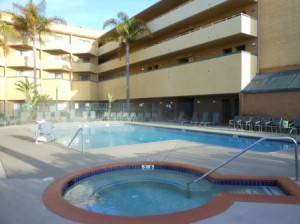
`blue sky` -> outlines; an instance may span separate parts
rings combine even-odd
[[[46,16],[49,17],[57,16],[65,19],[69,25],[79,26],[92,29],[102,30],[102,27],[105,20],[112,18],[116,18],[118,12],[123,11],[130,17],[135,15],[152,5],[158,2],[160,0],[46,0],[47,5],[46,12]],[[14,2],[25,6],[29,0],[0,0],[0,10],[10,11],[14,11],[12,3]],[[38,4],[41,0],[33,0],[34,4]]]

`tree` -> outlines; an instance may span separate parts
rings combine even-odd
[[[27,110],[32,107],[32,105],[34,102],[37,94],[35,94],[36,87],[34,83],[30,82],[29,81],[27,77],[26,77],[25,81],[20,80],[16,83],[15,84],[17,90],[23,92],[25,96],[25,100],[26,108]]]
[[[17,31],[14,28],[14,27],[8,24],[1,20],[2,19],[2,15],[0,13],[0,47],[2,48],[4,56],[8,55],[9,53],[9,48],[7,42],[7,37],[17,37],[18,35]]]
[[[116,100],[115,99],[111,93],[109,93],[107,94],[108,102],[108,109],[109,115],[111,112],[112,103]]]
[[[14,7],[18,10],[20,14],[14,13],[12,19],[14,23],[15,28],[19,31],[21,35],[28,37],[31,42],[32,40],[33,54],[34,80],[34,87],[37,87],[37,58],[36,54],[37,50],[37,46],[38,40],[41,44],[42,40],[42,34],[52,34],[50,27],[51,23],[60,23],[65,24],[65,21],[61,18],[58,17],[48,18],[44,16],[45,11],[46,7],[46,3],[45,0],[42,0],[39,4],[35,5],[32,0],[28,0],[30,1],[24,6],[17,3],[13,3]],[[35,88],[35,92],[37,95],[37,91]]]
[[[126,94],[127,112],[130,112],[130,61],[129,59],[130,45],[136,40],[144,34],[151,36],[151,32],[144,21],[139,19],[133,18],[135,17],[130,18],[123,12],[119,12],[117,15],[117,19],[112,18],[105,21],[103,25],[104,29],[109,26],[113,26],[115,29],[111,32],[99,37],[96,41],[97,44],[111,42],[119,42],[119,49],[125,49],[126,73]]]

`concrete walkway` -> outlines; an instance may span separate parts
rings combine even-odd
[[[103,164],[124,161],[163,160],[171,162],[179,162],[211,168],[219,164],[237,151],[233,149],[183,141],[172,141],[120,147],[98,150],[82,154],[75,151],[57,146],[53,144],[34,144],[34,126],[13,126],[0,128],[0,224],[63,224],[76,223],[60,217],[47,210],[42,201],[43,191],[52,180],[73,171]],[[243,224],[264,223],[280,224],[284,223],[295,224],[300,224],[300,205],[263,204],[235,202],[226,212],[205,220],[196,222],[202,224],[236,223]],[[294,177],[295,173],[294,166],[294,154],[292,150],[279,153],[255,153],[249,152],[219,171],[223,173],[232,174],[278,176]]]

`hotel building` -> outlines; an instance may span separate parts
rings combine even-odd
[[[281,117],[289,121],[300,116],[300,29],[298,29],[300,18],[300,2],[296,0],[283,1],[279,0],[162,0],[136,15],[136,17],[145,21],[153,34],[153,38],[141,37],[130,46],[130,80],[132,111],[154,112],[158,114],[160,119],[177,118],[180,111],[184,111],[187,119],[197,110],[199,117],[202,112],[220,112],[221,121],[225,123],[235,115],[240,114]],[[54,35],[45,37],[45,41],[39,45],[38,58],[38,81],[41,94],[47,94],[57,103],[55,109],[80,110],[89,109],[98,110],[97,115],[102,116],[101,103],[107,102],[107,94],[111,93],[116,99],[115,104],[126,101],[125,57],[118,57],[118,43],[107,43],[96,48],[91,44],[102,32],[63,25],[53,25]],[[11,51],[7,57],[0,55],[0,113],[10,114],[17,109],[19,104],[25,101],[23,94],[16,90],[15,83],[28,77],[32,78],[33,65],[31,44],[20,39],[8,40]]]

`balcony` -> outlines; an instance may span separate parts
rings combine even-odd
[[[132,99],[145,98],[184,96],[210,95],[215,94],[237,94],[246,86],[255,75],[257,71],[257,57],[247,52],[238,53],[190,63],[180,65],[164,69],[160,69],[135,75],[131,77],[131,95]],[[101,100],[105,100],[108,92],[114,91],[114,97],[118,99],[125,99],[125,77],[106,81],[98,83],[100,101]]]
[[[93,101],[99,100],[97,96],[98,96],[97,91],[97,82],[89,81],[72,81],[72,93],[71,100],[76,101],[82,101],[86,100]]]
[[[34,61],[33,56],[8,56],[6,59],[6,63],[8,67],[22,69],[33,69],[34,67]],[[36,68],[39,69],[40,69],[40,61],[41,60],[37,59],[36,64]]]
[[[6,99],[5,94],[6,96],[5,91],[6,84],[5,81],[6,79],[5,78],[0,76],[0,100],[5,100]]]
[[[68,54],[71,53],[71,45],[69,43],[61,41],[49,41],[45,43],[43,47],[43,50],[49,52],[64,54]]]
[[[98,65],[92,64],[94,63],[73,63],[72,66],[73,72],[77,72],[81,73],[79,72],[92,73],[98,73]]]
[[[80,44],[82,45],[72,45],[72,52],[74,55],[83,56],[92,57],[96,57],[98,54],[98,50],[97,48],[92,46],[93,45],[86,45]]]
[[[162,15],[147,23],[147,27],[148,26],[152,33],[155,33],[165,29],[172,29],[172,26],[179,23],[186,23],[187,28],[192,22],[199,21],[207,19],[208,15],[217,15],[227,10],[232,10],[232,8],[244,7],[252,3],[258,2],[255,0],[212,0],[203,0],[201,1],[191,1],[172,10]],[[105,54],[118,48],[118,43],[108,43],[98,49],[98,55]]]
[[[6,66],[5,65],[4,58],[0,58],[0,67]]]
[[[216,22],[192,31],[170,39],[157,44],[139,51],[133,52],[130,56],[130,61],[132,64],[159,57],[170,55],[179,51],[182,51],[197,47],[203,47],[210,44],[217,43],[227,42],[241,40],[245,38],[253,37],[257,37],[257,21],[243,14],[240,14],[233,17],[227,18],[223,20]],[[125,66],[125,58],[120,59],[116,58],[100,65],[99,66],[99,71],[104,72]]]
[[[71,71],[71,63],[67,61],[63,60],[55,60],[47,59],[43,61],[43,68],[44,70],[53,71],[60,71],[67,72]]]

